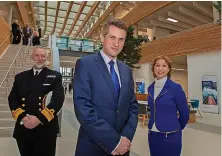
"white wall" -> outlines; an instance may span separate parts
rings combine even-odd
[[[133,69],[133,75],[134,81],[135,83],[136,79],[144,79],[145,85],[145,94],[147,94],[147,90],[148,86],[153,82],[153,79],[154,81],[151,69],[151,65],[150,63],[147,63],[139,65],[140,67],[140,69]]]
[[[207,52],[209,53],[204,53],[189,55],[187,57],[188,78],[188,95],[190,99],[197,99],[201,100],[200,102],[202,103],[202,84],[201,79],[203,75],[215,75],[217,76],[217,80],[218,86],[217,84],[218,93],[218,97],[219,109],[221,105],[220,101],[221,103],[221,52]]]

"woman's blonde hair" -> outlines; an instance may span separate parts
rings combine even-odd
[[[169,70],[168,74],[166,75],[170,78],[171,77],[172,63],[172,62],[169,57],[165,56],[159,56],[157,57],[153,60],[153,61],[151,69],[152,69],[153,75],[155,79],[156,76],[154,70],[154,68],[156,64],[157,61],[162,59],[165,60],[166,64],[167,63]]]

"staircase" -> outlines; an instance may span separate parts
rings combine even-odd
[[[0,88],[0,137],[11,137],[14,129],[15,121],[12,116],[11,113],[8,103],[8,94],[10,93],[12,85],[13,85],[14,79],[15,74],[16,74],[22,71],[30,69],[32,67],[32,63],[30,57],[32,47],[28,48],[30,47],[19,45],[15,45],[11,44],[8,48],[4,55],[0,58],[0,86],[4,79],[15,57],[19,50],[21,50],[17,57],[17,58],[11,68],[8,75],[8,84],[6,79]],[[30,52],[26,54],[25,56],[25,53],[26,50]],[[10,85],[9,86],[9,87],[6,86]],[[25,62],[23,61],[26,60]]]

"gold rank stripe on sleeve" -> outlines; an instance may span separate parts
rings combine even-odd
[[[49,110],[46,106],[45,109],[44,108],[41,112],[47,119],[49,123],[54,117],[54,116],[53,113],[54,115],[54,110],[52,109],[53,110]]]
[[[12,111],[12,112],[13,117],[16,121],[18,117],[22,112],[23,114],[24,110],[20,108],[17,109]]]

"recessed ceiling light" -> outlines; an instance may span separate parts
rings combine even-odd
[[[31,14],[33,12],[28,12]]]
[[[167,18],[167,20],[172,22],[177,23],[179,21],[176,20],[171,18]]]

